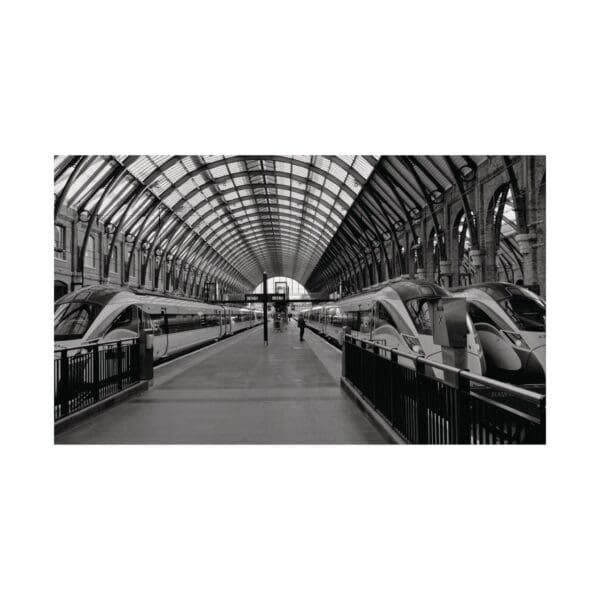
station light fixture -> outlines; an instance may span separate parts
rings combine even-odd
[[[464,181],[472,181],[475,177],[475,171],[471,166],[467,165],[463,165],[460,169],[460,173],[461,177]]]
[[[442,191],[438,189],[434,189],[436,190],[431,191],[430,196],[431,201],[435,204],[439,204],[443,202],[444,196]]]

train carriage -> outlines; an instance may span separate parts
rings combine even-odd
[[[305,311],[305,320],[310,327],[341,345],[346,332],[357,338],[372,341],[391,349],[415,356],[420,356],[442,363],[442,348],[434,343],[431,322],[433,304],[442,297],[451,295],[439,286],[423,281],[404,281],[391,283],[371,292],[347,297],[336,303],[319,306]],[[473,373],[485,374],[485,361],[476,331],[470,318],[467,316],[468,335],[467,340],[468,367]],[[400,356],[399,361],[407,364],[411,361]]]
[[[159,360],[256,325],[263,317],[256,311],[244,308],[231,308],[189,300],[142,293],[111,286],[99,285],[84,288],[61,297],[55,305],[55,349],[74,348],[93,343],[106,343],[138,336],[141,330],[151,328],[154,335],[154,359]]]
[[[529,290],[512,284],[499,282],[490,282],[477,284],[452,290],[454,295],[466,298],[470,316],[478,333],[484,352],[488,369],[486,374],[493,378],[515,384],[545,384],[546,360],[546,311],[545,302],[538,296]]]

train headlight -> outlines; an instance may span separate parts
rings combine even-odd
[[[509,331],[503,331],[503,332],[512,344],[518,347],[525,349],[529,349],[529,347],[521,335],[517,333]]]
[[[409,348],[414,352],[421,355],[425,354],[417,338],[403,334],[403,337]]]

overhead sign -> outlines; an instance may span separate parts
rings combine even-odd
[[[285,301],[286,299],[285,294],[267,293],[265,299],[265,294],[245,294],[245,299],[246,303],[258,303],[269,302]]]

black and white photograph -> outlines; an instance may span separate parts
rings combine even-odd
[[[545,443],[546,399],[545,206],[546,157],[542,156],[210,155],[63,155],[54,157],[54,295],[54,413],[57,443],[316,443],[519,444]]]
[[[101,3],[31,0],[2,6],[2,236],[0,597],[15,600],[595,600],[600,597],[597,569],[600,528],[597,463],[600,416],[595,377],[598,369],[598,148],[600,121],[598,10],[592,2],[347,0],[199,2],[195,0],[105,0]]]

